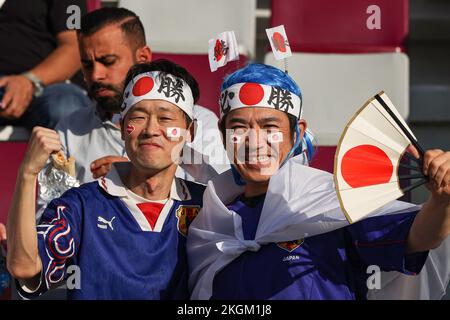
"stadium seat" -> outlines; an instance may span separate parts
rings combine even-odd
[[[317,155],[313,165],[321,169],[329,171],[333,168],[334,149],[345,126],[356,111],[370,98],[381,91],[385,91],[404,119],[408,118],[409,112],[409,59],[404,53],[345,54],[330,54],[294,53],[289,60],[289,73],[299,85],[302,91],[304,111],[303,115],[316,138],[319,148]],[[272,53],[268,53],[265,58],[265,63],[282,68],[282,62],[275,60]]]
[[[224,67],[220,68],[215,72],[210,71],[208,58],[207,54],[182,54],[160,53],[153,53],[152,60],[163,58],[170,60],[183,66],[193,75],[199,84],[200,88],[200,98],[198,104],[207,108],[219,115],[219,104],[218,104],[220,93],[220,86],[224,77],[228,74],[246,65],[247,61],[247,57],[241,54],[239,60],[230,62]]]
[[[409,22],[409,0],[347,0],[343,1],[327,0],[277,0],[271,2],[271,25],[276,26],[284,24],[292,51],[301,52],[340,53],[385,52],[404,51],[405,41],[408,35]],[[380,29],[369,29],[367,24],[372,25],[374,14],[379,9],[372,10],[374,4],[379,8]]]
[[[101,8],[102,5],[101,0],[86,0],[87,2],[87,11],[90,12],[98,9]]]
[[[13,196],[17,173],[27,147],[27,143],[29,136],[29,132],[24,128],[18,127],[7,126],[3,127],[0,127],[0,153],[3,157],[0,157],[0,166],[2,168],[2,178],[0,181],[0,223],[6,223],[9,206]]]
[[[209,39],[224,31],[234,31],[239,44],[244,45],[240,49],[240,53],[254,57],[255,46],[256,20],[255,14],[256,8],[256,0],[229,0],[225,1],[217,0],[202,0],[190,1],[168,0],[161,1],[157,0],[119,0],[119,6],[127,8],[135,12],[142,19],[146,32],[147,40],[153,50],[159,52],[182,53],[207,53]]]

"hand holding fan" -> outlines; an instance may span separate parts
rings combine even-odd
[[[402,196],[407,192],[427,182],[427,178],[422,174],[422,161],[415,158],[406,151],[411,144],[418,150],[421,158],[424,152],[414,135],[384,92],[381,92],[367,102],[355,115],[347,125],[341,137],[335,154],[334,171],[335,188],[343,211],[350,223],[360,220],[375,210]],[[406,188],[401,188],[400,180],[414,180],[419,179]],[[401,167],[416,172],[406,175],[399,173]],[[404,163],[405,157],[414,162],[413,164]]]

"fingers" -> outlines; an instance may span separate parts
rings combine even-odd
[[[8,109],[11,103],[13,98],[13,94],[10,91],[6,90],[3,96],[3,98],[1,102],[1,107],[3,110]]]
[[[22,163],[22,169],[24,173],[37,176],[42,169],[45,165],[51,153],[61,150],[62,145],[58,134],[53,130],[41,127],[35,127],[32,131],[31,138],[29,142],[26,154]]]
[[[5,241],[7,238],[6,228],[4,224],[0,223],[0,242],[3,241]]]
[[[119,156],[106,156],[96,160],[91,163],[91,172],[93,172],[99,168],[105,165],[107,165],[116,162],[128,162],[129,160],[128,158]]]
[[[425,152],[423,162],[423,168],[424,174],[428,176],[432,177],[435,175],[430,173],[430,166],[433,160],[438,156],[444,153],[443,151],[438,149],[433,149],[435,150],[429,150]]]
[[[435,191],[439,193],[444,192],[450,195],[450,152],[445,152],[441,150],[430,150],[425,153],[424,160],[424,173],[429,176],[430,180],[430,187]]]
[[[94,179],[97,179],[101,177],[106,175],[111,169],[112,164],[105,164],[107,165],[103,165],[96,169],[92,171],[92,175]]]
[[[5,76],[6,77],[1,77],[0,80],[0,87],[4,87],[8,82],[9,77]]]
[[[413,155],[416,159],[419,159],[420,158],[420,154],[416,148],[411,144],[410,144],[406,150],[408,152]]]
[[[33,95],[33,86],[31,82],[27,79],[22,76],[14,76],[10,77],[7,77],[7,79],[2,78],[6,87],[4,95],[1,104],[1,108],[5,110],[2,114],[3,117],[18,118],[25,112],[29,105],[32,99]]]

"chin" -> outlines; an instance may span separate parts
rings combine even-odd
[[[242,168],[244,169],[240,170],[239,169],[241,176],[242,176],[244,180],[255,183],[261,183],[269,181],[270,178],[277,172],[277,168],[269,167],[265,168],[263,168],[258,170]]]

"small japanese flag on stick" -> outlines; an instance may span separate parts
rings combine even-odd
[[[284,59],[285,67],[287,73],[287,58],[293,55],[292,54],[284,27],[284,24],[273,28],[266,29],[266,33],[268,38],[271,45],[272,50],[277,61],[278,60]]]
[[[209,40],[209,44],[208,53],[211,72],[215,71],[219,68],[224,66],[230,61],[239,60],[239,55],[237,43],[234,31],[227,31],[220,34],[215,38]]]

